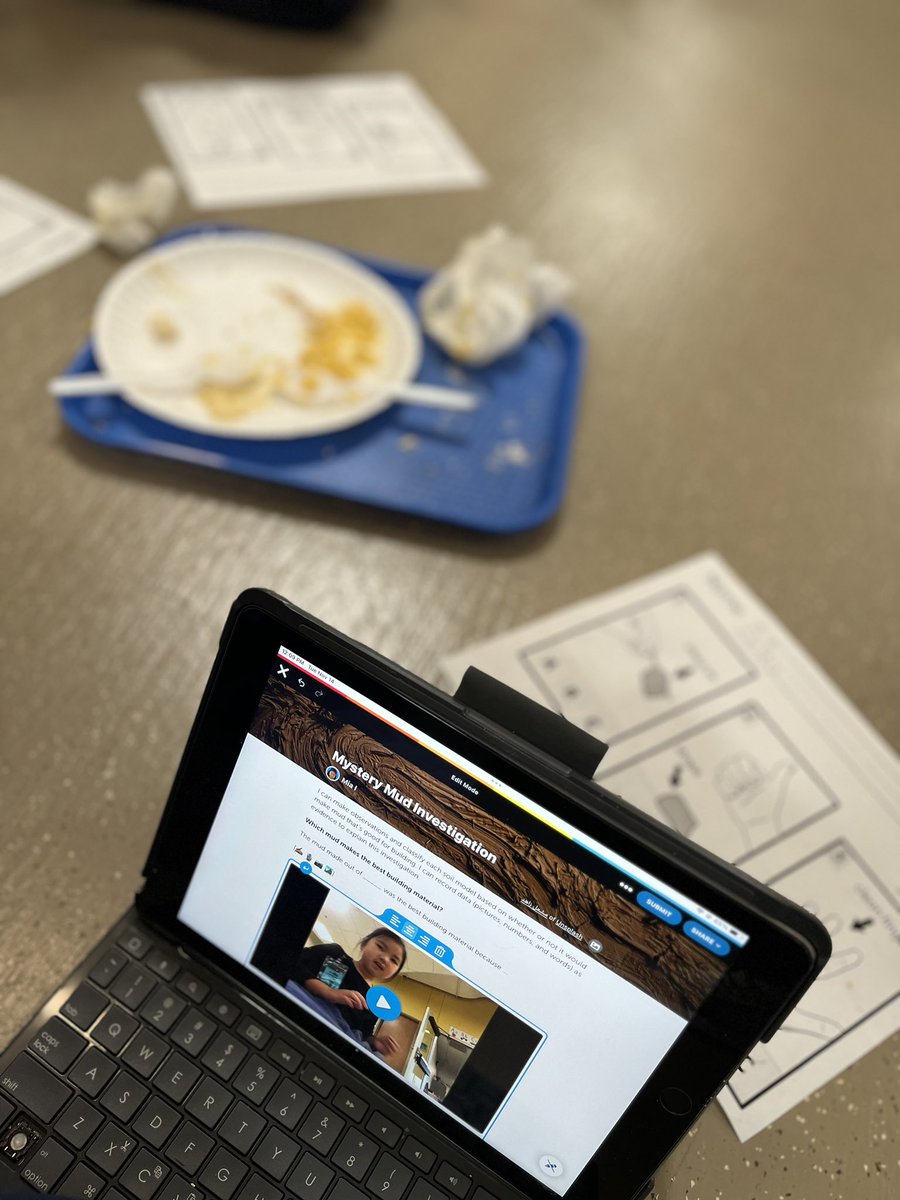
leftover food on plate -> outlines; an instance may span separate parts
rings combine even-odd
[[[335,251],[295,239],[265,234],[219,233],[187,237],[162,245],[130,263],[111,280],[98,302],[94,320],[94,347],[98,362],[109,376],[126,381],[127,402],[149,415],[184,428],[225,437],[286,438],[317,435],[349,427],[383,410],[391,402],[392,389],[415,376],[421,355],[421,336],[417,322],[399,294],[380,275]]]
[[[152,338],[162,344],[169,344],[177,340],[180,335],[178,326],[171,316],[163,312],[150,313],[147,321],[148,329]]]
[[[359,403],[360,389],[350,386],[380,361],[381,326],[377,316],[364,302],[353,301],[331,311],[317,311],[306,305],[301,310],[308,326],[298,339],[298,350],[293,359],[269,356],[245,365],[243,370],[212,355],[204,357],[200,381],[194,393],[215,420],[238,421],[279,398],[298,405]]]

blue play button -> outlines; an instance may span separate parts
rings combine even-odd
[[[388,988],[380,985],[376,985],[369,988],[366,994],[366,999],[369,1010],[377,1017],[383,1020],[395,1020],[401,1015],[402,1007],[400,1000],[396,994]]]

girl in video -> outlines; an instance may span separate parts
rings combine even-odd
[[[393,979],[405,965],[407,956],[405,945],[395,933],[386,927],[378,927],[360,940],[356,960],[338,943],[322,944],[306,948],[299,955],[293,978],[314,996],[340,1006],[344,1019],[378,1053],[389,1054],[398,1050],[398,1043],[387,1034],[373,1035],[377,1019],[367,1006],[366,994],[371,985]]]

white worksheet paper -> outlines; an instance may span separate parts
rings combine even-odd
[[[92,223],[6,177],[0,177],[0,295],[5,294],[91,248],[96,241],[96,229]]]
[[[781,624],[718,556],[709,552],[637,582],[586,601],[448,657],[441,667],[453,688],[471,663],[554,709],[610,745],[596,777],[605,786],[816,914],[829,929],[835,950],[823,972],[770,1043],[758,1045],[718,1097],[739,1138],[748,1140],[900,1027],[900,760]]]
[[[482,186],[486,175],[438,110],[408,76],[391,73],[325,76],[294,79],[253,79],[151,84],[141,90],[143,104],[192,201],[198,209],[285,203],[348,196]]]

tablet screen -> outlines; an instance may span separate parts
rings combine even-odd
[[[182,922],[359,1050],[551,1190],[564,1194],[749,940],[744,932],[543,807],[284,644],[274,659],[252,723],[177,914]]]

